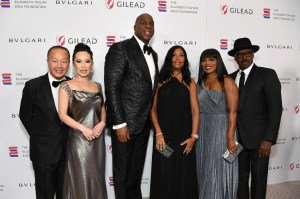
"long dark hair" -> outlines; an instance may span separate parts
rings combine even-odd
[[[169,80],[173,71],[172,62],[173,55],[176,49],[180,49],[183,51],[185,60],[184,61],[184,65],[181,71],[183,80],[187,85],[190,85],[191,81],[191,73],[189,69],[189,63],[185,49],[181,46],[177,45],[175,45],[168,50],[164,63],[160,71],[159,80],[160,83],[162,83],[167,80]]]
[[[198,76],[198,85],[201,85],[202,81],[207,79],[207,75],[204,71],[201,66],[201,60],[207,58],[215,58],[217,61],[217,68],[216,70],[218,82],[219,82],[223,90],[224,88],[224,75],[228,75],[228,73],[221,56],[219,52],[215,49],[207,49],[203,51],[200,57],[199,69]]]

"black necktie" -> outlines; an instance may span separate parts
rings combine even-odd
[[[239,93],[241,94],[244,88],[245,76],[245,74],[242,70],[239,82]]]
[[[66,81],[64,78],[63,80],[57,81],[52,81],[52,86],[56,88],[57,87],[64,81]]]
[[[144,54],[147,50],[147,54],[150,55],[152,52],[152,47],[147,45],[144,45],[143,50]]]

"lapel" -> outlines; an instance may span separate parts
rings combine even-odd
[[[157,54],[153,49],[153,51],[152,55],[154,60],[155,66],[155,73],[154,82],[152,95],[154,95],[157,88],[158,82],[158,77],[159,73],[158,68],[158,58]]]
[[[134,35],[131,39],[132,49],[133,54],[136,59],[137,65],[137,67],[140,67],[147,82],[152,89],[152,83],[150,73],[146,60],[140,47],[138,43],[134,37]]]
[[[255,73],[257,66],[254,64],[252,68],[246,81],[244,89],[241,95],[240,96],[238,108],[239,111],[241,109],[246,99],[248,94],[249,94],[249,92],[253,87],[255,84]]]
[[[41,84],[41,92],[43,92],[43,96],[45,97],[45,107],[48,107],[50,112],[52,112],[49,114],[54,114],[58,116],[57,110],[56,109],[54,100],[52,92],[51,87],[49,80],[48,73],[47,74],[43,76]]]

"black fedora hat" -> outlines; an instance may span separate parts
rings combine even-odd
[[[228,51],[228,55],[233,56],[237,53],[236,52],[240,51],[241,50],[248,49],[252,49],[254,53],[258,51],[260,47],[256,45],[252,45],[251,41],[249,40],[251,39],[249,39],[245,37],[246,38],[241,38],[237,39],[234,43],[234,48],[232,50]]]

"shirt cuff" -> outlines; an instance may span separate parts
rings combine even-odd
[[[117,125],[113,125],[113,130],[119,129],[126,126],[128,124],[125,123],[124,123]]]

